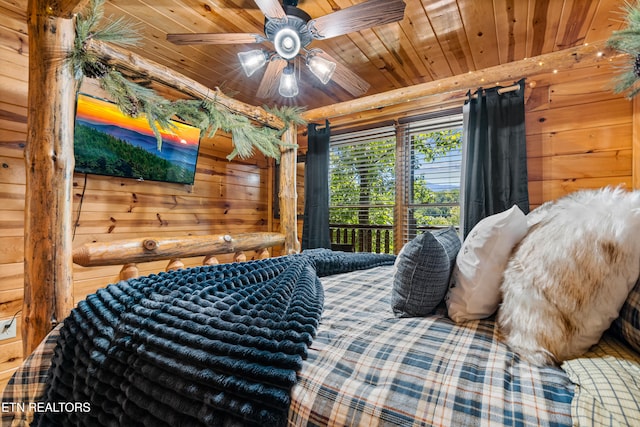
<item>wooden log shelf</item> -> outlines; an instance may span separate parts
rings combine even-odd
[[[168,259],[175,259],[199,256],[211,256],[217,254],[233,253],[238,254],[244,251],[257,250],[284,245],[286,235],[274,232],[256,232],[254,233],[240,233],[233,235],[226,234],[198,236],[188,236],[177,238],[150,237],[141,239],[130,239],[107,242],[100,242],[88,243],[73,249],[73,262],[84,267],[130,264]],[[260,256],[265,256],[263,251]]]

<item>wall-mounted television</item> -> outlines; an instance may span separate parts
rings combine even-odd
[[[162,130],[162,147],[158,150],[156,137],[143,114],[136,118],[130,117],[120,111],[116,104],[107,100],[79,92],[77,99],[74,139],[75,165],[76,172],[145,180],[189,184],[194,183],[200,140],[200,129],[174,120],[175,128]]]

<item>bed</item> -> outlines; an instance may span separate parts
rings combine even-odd
[[[273,264],[294,265],[296,279],[286,278],[287,284],[306,282],[306,292],[316,292],[311,299],[322,302],[321,315],[309,341],[295,370],[295,381],[282,388],[290,394],[290,400],[278,410],[284,416],[257,420],[248,416],[243,419],[233,407],[218,413],[210,399],[196,410],[168,422],[174,414],[162,414],[158,406],[136,407],[132,422],[149,425],[241,425],[344,426],[512,425],[533,426],[604,425],[634,425],[637,421],[640,357],[612,333],[607,333],[598,345],[583,357],[560,366],[537,367],[523,361],[498,340],[494,317],[457,324],[448,317],[445,303],[439,304],[431,315],[416,317],[398,317],[392,309],[392,288],[397,267],[393,255],[357,254],[319,250],[300,254],[243,263],[242,274]],[[95,410],[103,401],[85,402],[84,397],[66,409],[78,416],[56,419],[56,406],[45,407],[48,373],[55,347],[65,326],[59,324],[12,378],[3,395],[3,425],[26,425],[34,414],[50,413],[54,418],[39,418],[42,425],[95,425],[96,418],[81,417]],[[229,271],[235,267],[221,265],[185,270],[178,276]],[[172,279],[178,273],[172,272],[150,277]],[[124,425],[104,418],[104,425]],[[161,376],[148,375],[146,379],[152,381]],[[210,393],[200,384],[199,393]],[[152,400],[161,401],[163,396],[154,396]],[[304,315],[315,318],[310,310]],[[147,389],[146,397],[154,393]]]

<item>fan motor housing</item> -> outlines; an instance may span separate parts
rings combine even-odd
[[[287,16],[283,19],[265,19],[264,31],[267,39],[273,42],[279,31],[285,28],[293,30],[299,37],[301,46],[305,47],[312,42],[312,36],[306,24],[312,19],[305,11],[294,6],[284,5],[284,9]]]

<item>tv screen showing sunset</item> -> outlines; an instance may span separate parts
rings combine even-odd
[[[74,135],[75,167],[76,172],[87,173],[145,180],[171,182],[185,184],[193,184],[195,175],[200,136],[200,130],[195,127],[174,121],[174,128],[161,130],[162,143],[159,149],[156,137],[143,114],[135,118],[130,117],[121,112],[115,103],[81,93],[78,95]]]

